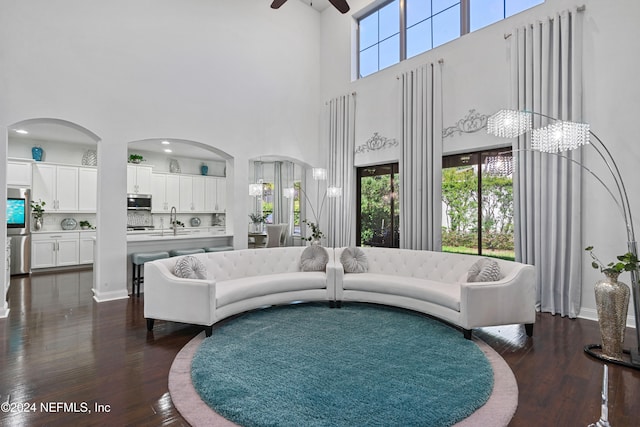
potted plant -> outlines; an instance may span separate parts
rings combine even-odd
[[[617,256],[616,260],[605,265],[593,252],[593,246],[587,246],[586,250],[592,259],[592,267],[604,273],[606,277],[595,284],[595,297],[602,342],[602,357],[614,360],[622,360],[624,336],[630,293],[630,288],[624,283],[617,280],[620,273],[627,271],[637,271],[639,266],[637,256],[630,252]]]
[[[43,223],[43,218],[45,211],[44,207],[46,203],[40,199],[38,202],[31,201],[30,205],[31,209],[34,220],[34,230],[38,231],[41,230]]]
[[[145,160],[144,159],[142,155],[136,154],[130,154],[128,160],[129,163],[138,164]]]
[[[267,219],[268,215],[264,215],[261,213],[251,213],[249,215],[251,222],[253,225],[253,232],[257,233],[261,233],[262,232],[263,224],[265,224]]]
[[[89,221],[83,220],[79,222],[80,227],[85,230],[88,229],[92,229],[94,228]]]
[[[313,222],[311,222],[305,219],[305,220],[301,221],[306,224],[310,227],[312,232],[311,236],[305,238],[305,240],[312,242],[314,244],[319,244],[322,237],[324,237],[324,236],[323,232],[319,229],[319,225]]]

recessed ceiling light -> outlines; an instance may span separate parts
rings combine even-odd
[[[164,140],[160,143],[163,145],[169,145],[170,143],[169,141],[165,140]]]
[[[21,134],[28,134],[29,132],[27,130],[21,129],[14,129],[15,132]]]
[[[163,152],[170,153],[172,152],[172,150],[167,148],[163,150],[165,151]]]

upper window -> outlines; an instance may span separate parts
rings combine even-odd
[[[537,5],[543,3],[543,0],[469,0],[470,4],[470,31],[474,31],[511,16]]]
[[[384,3],[358,20],[359,61],[358,68],[359,78],[364,77],[401,61],[429,50],[455,39],[461,35],[488,25],[544,2],[543,0],[394,0]],[[468,17],[468,22],[460,17]]]

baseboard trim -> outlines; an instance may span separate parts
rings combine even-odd
[[[111,292],[101,293],[94,288],[92,290],[94,294],[93,299],[98,303],[116,300],[125,299],[129,298],[127,290],[113,291]]]
[[[578,316],[576,317],[580,318],[594,321],[598,321],[597,309],[585,308],[581,308]],[[626,326],[635,329],[635,316],[627,314]]]

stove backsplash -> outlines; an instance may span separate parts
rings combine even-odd
[[[153,221],[151,213],[147,211],[129,211],[127,214],[127,227],[144,226],[153,226]]]

